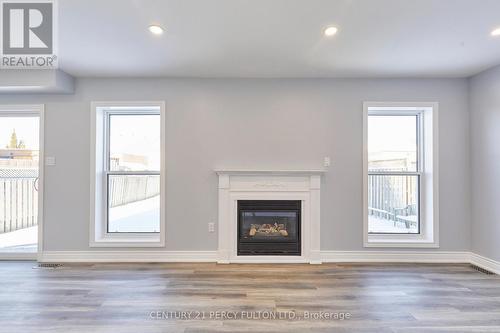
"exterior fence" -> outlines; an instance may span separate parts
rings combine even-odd
[[[38,174],[36,169],[0,169],[0,233],[6,233],[38,225]],[[160,175],[130,175],[124,176],[112,175],[109,180],[109,192],[110,206],[114,207],[151,198],[160,194]]]
[[[25,170],[18,169],[9,171],[3,170],[0,174],[0,234],[34,226],[38,224],[38,204],[37,177],[36,170]],[[368,198],[369,214],[388,219],[393,219],[403,209],[416,206],[418,199],[418,193],[417,188],[418,176],[369,175]],[[114,207],[151,198],[160,194],[160,177],[156,175],[148,175],[126,176],[112,175],[109,180],[109,190],[110,206]],[[413,214],[410,210],[405,214]]]
[[[160,195],[160,175],[109,175],[109,193],[110,207],[115,207],[134,202],[140,201]]]
[[[38,205],[37,176],[29,176],[36,170],[28,170],[23,176],[22,172],[11,175],[6,175],[4,171],[0,176],[0,233],[5,233],[38,225]]]
[[[34,226],[38,224],[38,204],[37,177],[36,170],[3,170],[0,174],[0,234]],[[404,209],[415,207],[418,201],[418,193],[417,188],[418,176],[369,175],[368,198],[369,214],[388,219],[392,219]],[[109,180],[109,192],[110,206],[114,207],[151,198],[160,194],[160,177],[156,175],[148,175],[126,176],[112,175]],[[415,213],[407,210],[406,214]]]
[[[397,215],[412,215],[416,214],[416,208],[418,201],[418,176],[414,175],[368,175],[368,200],[369,214],[386,219],[395,219]]]

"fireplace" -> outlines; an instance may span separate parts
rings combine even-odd
[[[218,240],[217,263],[306,263],[317,264],[321,263],[320,249],[320,235],[321,231],[320,218],[320,193],[322,170],[256,170],[220,169],[216,171],[219,177],[218,182]],[[276,218],[272,219],[268,216],[273,214]],[[279,212],[289,212],[280,216]]]
[[[237,251],[238,255],[276,255],[301,256],[301,200],[238,200],[238,236]]]

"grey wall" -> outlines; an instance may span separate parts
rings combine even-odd
[[[275,168],[321,168],[324,155],[332,157],[332,165],[323,180],[321,210],[322,250],[362,250],[362,101],[439,101],[440,143],[440,250],[470,250],[470,193],[468,88],[466,79],[399,80],[393,79],[244,80],[208,79],[77,79],[75,95],[27,96],[0,96],[0,103],[46,103],[46,154],[57,157],[57,166],[46,168],[45,209],[45,250],[88,250],[89,198],[89,114],[91,101],[117,100],[165,100],[167,108],[167,197],[167,250],[216,250],[217,233],[208,233],[207,223],[217,219],[217,178],[212,169],[218,167]]]
[[[498,261],[500,257],[500,129],[500,66],[480,74],[470,79],[470,103],[471,137],[472,188],[472,250],[476,253]]]

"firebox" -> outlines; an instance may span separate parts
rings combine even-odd
[[[301,239],[300,235],[301,225],[301,200],[238,200],[238,243],[237,245],[238,255],[284,255],[301,256]]]

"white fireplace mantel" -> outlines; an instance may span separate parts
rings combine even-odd
[[[219,198],[218,233],[218,263],[246,262],[251,263],[303,263],[320,264],[320,193],[321,177],[324,172],[323,170],[259,170],[237,169],[220,169],[215,170],[219,177],[218,188]],[[237,200],[298,200],[302,201],[301,212],[301,256],[237,256]]]

